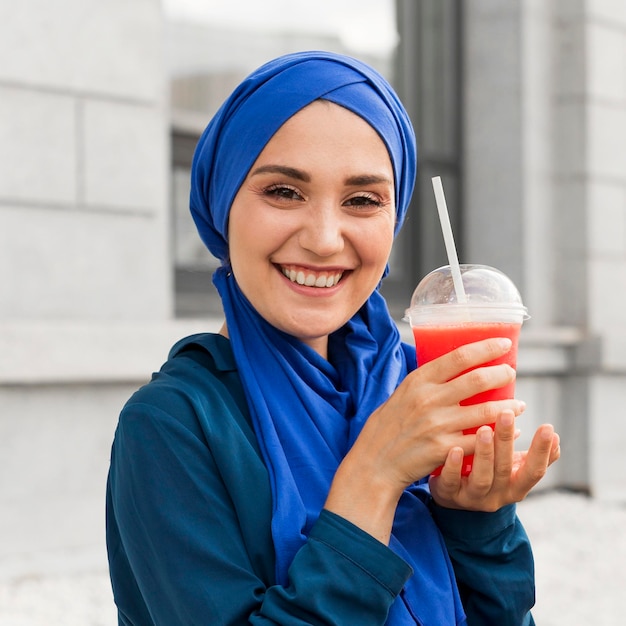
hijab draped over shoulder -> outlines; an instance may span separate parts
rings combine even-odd
[[[330,336],[327,361],[299,340],[271,326],[255,310],[239,288],[229,266],[228,215],[235,196],[261,151],[280,127],[299,110],[318,99],[331,101],[359,115],[377,131],[389,152],[395,178],[396,235],[404,220],[415,181],[416,163],[415,137],[408,115],[388,82],[369,66],[353,58],[326,52],[302,52],[287,55],[267,63],[247,77],[224,103],[199,139],[192,166],[190,208],[203,243],[222,262],[213,279],[222,300],[231,344],[244,387],[254,426],[269,474],[273,499],[272,533],[276,554],[276,583],[287,584],[289,566],[322,509],[335,472],[370,414],[385,401],[415,364],[415,353],[401,343],[399,332],[378,289],[348,323]],[[406,492],[400,501],[389,547],[411,564],[414,573],[391,609],[387,624],[419,624],[441,626],[461,622],[463,614],[452,569],[442,540],[423,501]]]

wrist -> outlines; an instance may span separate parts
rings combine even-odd
[[[336,471],[324,508],[333,513],[342,517],[383,543],[388,544],[398,502],[403,490],[390,484],[382,478],[380,473],[375,470],[371,464],[364,465],[353,462],[349,453]]]

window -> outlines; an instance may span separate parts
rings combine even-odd
[[[461,108],[462,84],[461,69],[461,0],[395,0],[399,33],[394,86],[407,109],[414,125],[418,144],[418,174],[412,203],[404,226],[396,242],[392,270],[382,289],[396,318],[401,317],[413,290],[420,278],[433,269],[447,263],[431,182],[432,176],[441,176],[457,244],[461,256],[462,233]]]
[[[197,131],[178,128],[174,126],[171,133],[172,149],[171,147],[172,160],[170,189],[171,193],[171,212],[172,254],[174,262],[175,312],[178,317],[199,317],[220,311],[220,302],[211,281],[212,272],[217,268],[219,263],[209,252],[199,237],[189,211],[190,173],[192,157],[199,135]]]

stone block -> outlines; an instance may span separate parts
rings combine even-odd
[[[588,242],[590,254],[595,258],[613,258],[618,260],[622,259],[626,260],[626,186],[602,181],[597,181],[589,183],[588,188],[589,197],[588,202]]]
[[[162,111],[157,108],[100,100],[88,100],[82,106],[82,127],[84,183],[85,201],[88,207],[140,210],[150,212],[165,210],[169,177],[168,162],[167,129]]]
[[[626,159],[626,106],[618,107],[601,104],[590,104],[588,108],[588,128],[587,133],[588,155],[588,167],[589,175],[601,179],[609,178],[622,184],[626,184],[626,169],[625,165]]]
[[[588,300],[590,309],[590,327],[596,333],[608,338],[626,334],[624,330],[624,310],[626,306],[626,259],[621,260],[609,259],[589,260],[588,269],[590,279]]]
[[[620,332],[621,328],[606,337],[602,347],[602,365],[605,371],[618,373],[623,376],[626,371],[626,332]]]
[[[587,28],[587,53],[588,91],[591,97],[606,102],[606,100],[626,107],[626,30],[613,28],[604,23],[590,23]]]
[[[224,319],[220,316],[202,319],[111,321],[89,322],[73,320],[23,321],[0,322],[0,353],[4,358],[0,360],[0,386],[23,385],[61,385],[94,384],[102,382],[139,385],[147,382],[152,372],[157,370],[166,359],[171,348],[179,339],[201,332],[218,332]]]
[[[552,73],[553,85],[552,89],[557,99],[582,98],[587,91],[587,79],[585,59],[586,51],[585,41],[586,33],[586,25],[581,16],[573,16],[565,17],[561,16],[557,27],[551,30],[554,53]],[[565,0],[564,4],[574,7],[576,3]]]
[[[43,0],[24,0],[18,3],[4,2],[0,5],[0,80],[64,91],[80,91],[134,99],[153,100],[161,98],[162,81],[161,77],[162,21],[160,2],[156,0],[111,0],[104,2],[93,0],[58,0],[54,3]]]
[[[76,141],[75,104],[72,98],[57,95],[0,86],[0,193],[0,197],[23,203],[27,202],[42,203],[74,203],[76,196]]]
[[[626,4],[621,0],[585,0],[585,6],[587,15],[592,18],[611,23],[614,27],[623,29],[626,24]],[[571,0],[561,0],[568,3]]]
[[[96,212],[7,207],[0,211],[0,319],[8,320],[65,319],[127,319],[154,320],[168,318],[171,312],[171,272],[163,217],[135,214],[108,214]]]
[[[554,132],[555,142],[554,155],[555,175],[562,177],[583,177],[587,169],[586,120],[587,109],[583,98],[567,98],[558,102],[554,111],[555,128]]]
[[[589,421],[590,469],[592,494],[602,500],[621,502],[626,501],[626,457],[623,452],[626,445],[626,425],[621,408],[624,402],[624,377],[612,376],[596,376],[591,379],[590,415],[594,417]]]
[[[0,500],[3,504],[3,513],[0,517],[0,577],[37,575],[45,568],[57,573],[78,564],[85,568],[99,553],[98,564],[104,564],[104,508],[106,480],[111,443],[120,409],[134,389],[126,386],[95,386],[45,387],[0,387],[0,442]]]

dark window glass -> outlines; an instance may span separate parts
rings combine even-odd
[[[398,28],[400,37],[396,57],[395,86],[409,113],[415,127],[418,144],[418,175],[412,203],[405,226],[398,239],[390,275],[383,285],[383,291],[395,316],[401,317],[413,290],[420,278],[434,268],[447,263],[431,182],[432,177],[441,176],[451,220],[460,256],[462,243],[461,100],[461,4],[459,0],[397,0],[396,7]]]

